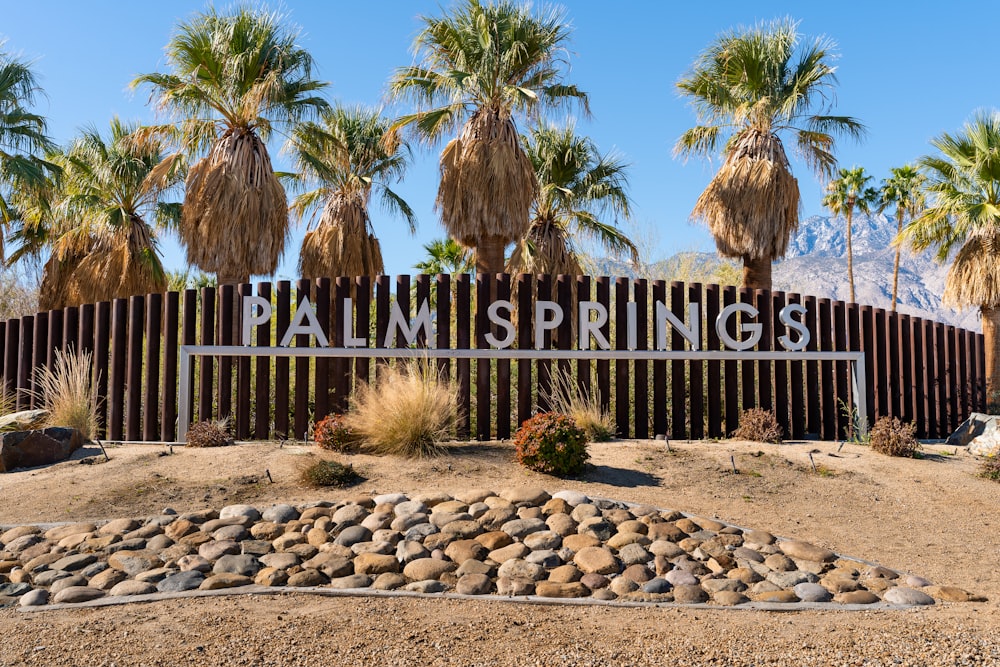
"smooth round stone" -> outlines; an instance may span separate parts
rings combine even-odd
[[[653,555],[641,545],[637,543],[630,543],[618,550],[618,558],[627,566],[647,563],[653,559]]]
[[[242,575],[230,573],[218,573],[206,578],[199,586],[199,590],[214,590],[246,586],[252,584],[253,580],[249,577]]]
[[[788,556],[781,554],[773,554],[766,557],[763,564],[770,569],[777,572],[788,572],[796,570],[797,568],[794,562]]]
[[[653,541],[662,541],[677,542],[685,538],[686,534],[677,527],[674,523],[663,521],[649,525],[646,535]]]
[[[30,548],[43,543],[47,541],[41,535],[35,534],[24,534],[13,539],[10,543],[6,545],[4,550],[16,556],[21,554]]]
[[[582,575],[579,580],[583,584],[592,590],[598,590],[607,588],[611,581],[607,576],[594,573],[588,573]]]
[[[825,588],[817,583],[803,582],[794,586],[793,590],[798,599],[804,602],[829,602],[832,598],[832,594]]]
[[[758,551],[741,546],[734,549],[731,554],[735,559],[746,560],[751,562],[762,563],[765,561],[765,556]]]
[[[376,512],[365,517],[360,524],[374,533],[384,529],[389,529],[394,517],[390,512]]]
[[[335,589],[361,589],[370,587],[372,583],[372,579],[366,574],[355,574],[331,579],[328,586]]]
[[[708,595],[706,591],[699,586],[695,585],[681,585],[673,587],[674,601],[681,604],[689,604],[702,603],[708,601]]]
[[[650,581],[654,575],[644,564],[634,564],[625,568],[621,574],[621,576],[631,579],[640,584]]]
[[[540,565],[520,559],[512,559],[504,562],[498,569],[497,573],[499,577],[516,578],[528,579],[533,581],[537,581],[545,577],[545,569]]]
[[[454,571],[456,567],[455,563],[431,558],[420,558],[409,563],[404,567],[403,572],[404,576],[411,581],[436,580],[440,578],[445,573]]]
[[[684,570],[673,569],[663,577],[675,587],[686,586],[693,586],[698,584],[698,579],[691,573]]]
[[[705,579],[699,583],[706,591],[713,595],[717,592],[725,590],[740,592],[746,590],[746,585],[736,580],[728,579]]]
[[[438,533],[439,529],[435,526],[429,523],[422,523],[409,528],[403,535],[404,539],[409,540],[420,541],[425,539],[429,536]]]
[[[466,503],[470,506],[477,503],[481,503],[490,497],[495,495],[492,490],[480,488],[467,488],[453,492],[452,497],[456,500]]]
[[[90,578],[89,586],[95,588],[106,591],[111,589],[115,585],[126,579],[127,575],[122,571],[110,568]]]
[[[522,596],[533,595],[535,588],[535,582],[529,579],[514,578],[506,577],[498,577],[496,582],[497,592],[500,596]]]
[[[492,581],[488,575],[484,574],[469,573],[461,576],[456,583],[456,592],[463,595],[483,595],[487,594],[491,591],[493,586]]]
[[[398,543],[396,549],[396,557],[400,562],[405,564],[418,559],[430,557],[430,551],[424,547],[421,542],[412,540],[405,540]]]
[[[619,523],[617,527],[618,533],[626,534],[629,533],[638,533],[642,535],[647,535],[648,531],[648,525],[637,519],[631,519]]]
[[[459,538],[473,538],[483,532],[482,526],[477,521],[470,519],[469,514],[461,515],[469,517],[468,519],[458,520],[452,521],[442,526],[441,531],[442,533],[455,536]]]
[[[495,574],[495,567],[490,564],[478,560],[470,559],[463,562],[456,571],[456,575],[460,577],[466,574],[480,574],[491,575]]]
[[[748,602],[749,600],[742,592],[723,590],[715,593],[712,596],[713,601],[722,606],[734,606]]]
[[[523,543],[517,542],[489,552],[488,558],[496,563],[501,564],[512,559],[522,559],[531,551]]]
[[[562,537],[577,534],[578,524],[569,516],[569,514],[551,514],[546,520],[546,524],[551,532],[555,533]],[[548,531],[542,531],[543,533]]]
[[[686,553],[680,546],[673,542],[665,540],[656,540],[645,548],[654,555],[668,559],[676,558]]]
[[[289,576],[287,585],[293,587],[307,587],[320,586],[325,584],[330,580],[326,576],[317,570],[309,568],[296,573]]]
[[[606,588],[602,589],[594,590],[591,595],[591,598],[595,600],[608,601],[614,600],[618,598],[616,594],[610,590]]]
[[[641,585],[641,590],[646,593],[657,594],[669,593],[673,588],[669,581],[661,577],[657,577],[647,581]]]
[[[472,516],[463,511],[455,512],[440,510],[434,508],[429,519],[430,523],[441,528],[454,521],[472,521]]]
[[[80,575],[73,575],[68,577],[60,579],[52,583],[50,587],[50,592],[54,595],[58,593],[59,591],[72,586],[88,586],[88,580],[84,577]],[[19,595],[25,591],[23,590],[19,590],[12,595]],[[15,584],[17,587],[23,586],[26,584]]]
[[[548,581],[560,583],[567,583],[579,581],[583,575],[581,571],[573,565],[569,564],[556,567],[550,570],[548,574]]]
[[[528,519],[515,519],[504,523],[501,527],[501,531],[506,533],[516,540],[521,540],[532,533],[546,530],[547,526],[543,520],[538,518],[530,518]]]
[[[259,558],[262,564],[268,567],[272,567],[278,569],[288,569],[300,564],[301,560],[296,554],[288,552],[277,552],[267,554]]]
[[[134,530],[140,527],[140,523],[136,519],[130,518],[123,518],[110,521],[99,528],[97,532],[101,535],[120,535]]]
[[[837,555],[832,551],[809,543],[793,540],[778,542],[779,549],[786,555],[792,558],[808,561],[819,562],[831,562],[837,559]]]
[[[214,561],[227,555],[232,555],[239,554],[241,550],[239,545],[235,541],[226,540],[224,541],[212,541],[202,544],[198,549],[198,555],[209,561]]]
[[[22,526],[16,526],[7,530],[0,535],[0,544],[9,545],[16,540],[24,536],[40,534],[41,530],[39,527],[30,525],[26,525]]]
[[[396,573],[384,573],[377,576],[373,582],[371,588],[378,590],[395,590],[406,585],[406,579],[402,574]]]
[[[286,532],[286,525],[269,522],[259,522],[250,527],[250,533],[254,538],[262,540],[274,541]]]
[[[400,503],[407,502],[409,499],[407,495],[402,493],[390,493],[386,494],[375,495],[372,499],[376,505],[381,505],[385,504],[392,505],[396,505]]]
[[[19,599],[18,604],[23,607],[35,606],[39,606],[47,604],[49,599],[49,592],[44,589],[34,589],[23,594]]]
[[[30,583],[24,582],[17,582],[11,583],[6,583],[0,584],[0,596],[5,597],[18,597],[33,589]],[[71,579],[83,579],[83,585],[86,585],[86,580],[81,577],[68,577],[58,581],[67,581]]]
[[[445,552],[446,556],[455,562],[461,564],[470,559],[477,560],[483,560],[489,551],[479,542],[473,539],[466,540],[456,540],[447,545]]]
[[[546,569],[551,569],[559,566],[563,564],[562,558],[553,550],[543,550],[539,551],[533,551],[524,558],[527,562],[536,564]]]
[[[151,583],[134,580],[125,580],[115,585],[108,593],[111,597],[125,596],[144,595],[157,592],[157,587]]]
[[[513,540],[508,534],[501,531],[492,531],[476,536],[474,539],[485,547],[489,551],[497,550],[512,544]]]
[[[429,512],[429,508],[423,502],[417,501],[403,501],[395,505],[394,510],[395,517],[402,517],[417,514],[427,515]]]
[[[513,520],[518,516],[510,505],[501,507],[491,508],[481,515],[477,520],[487,531],[499,531],[503,525],[509,521]]]
[[[935,603],[932,597],[922,591],[907,587],[894,587],[887,590],[883,595],[883,600],[889,603],[899,605],[932,605]]]
[[[583,504],[591,503],[589,497],[580,492],[572,490],[562,490],[552,494],[552,498],[560,499],[574,507]]]
[[[489,506],[482,502],[476,502],[468,506],[468,514],[477,520],[485,514],[489,510]]]
[[[585,547],[574,554],[574,564],[582,571],[586,573],[611,574],[617,574],[620,570],[620,564],[618,560],[610,550],[603,547]]]
[[[217,560],[213,568],[213,573],[227,573],[253,577],[261,568],[261,562],[254,556],[246,554],[224,555]]]
[[[743,536],[746,543],[750,543],[760,545],[770,545],[776,542],[776,537],[769,532],[758,530],[745,531]]]
[[[240,525],[223,526],[212,533],[213,539],[220,541],[238,541],[246,539],[249,535],[246,529]]]
[[[142,572],[135,576],[135,580],[152,583],[156,583],[168,576],[177,572],[177,570],[173,568],[162,567]]]
[[[619,576],[611,579],[608,588],[616,595],[620,597],[639,590],[639,584],[627,578]],[[584,583],[583,579],[580,583]]]
[[[547,598],[575,598],[586,597],[590,595],[590,590],[580,582],[569,582],[563,583],[551,581],[538,581],[535,586],[535,595]]]
[[[78,523],[68,525],[53,527],[44,533],[45,539],[53,542],[57,542],[67,537],[85,533],[92,533],[97,530],[97,526],[93,523]]]
[[[244,517],[253,522],[255,522],[261,519],[261,514],[259,510],[251,505],[243,504],[237,504],[224,507],[219,511],[218,517],[222,519],[237,518]]]
[[[37,586],[50,586],[59,580],[72,576],[70,573],[59,570],[46,570],[36,575],[33,579],[33,583]]]
[[[904,586],[912,588],[921,588],[932,585],[933,583],[923,577],[913,575],[907,575],[904,580]]]
[[[263,540],[244,540],[240,543],[241,553],[257,556],[262,556],[273,551],[273,547],[270,542]]]
[[[126,539],[110,545],[104,551],[111,553],[122,551],[140,551],[145,549],[147,540],[141,537]],[[205,541],[210,540],[210,536],[205,535],[201,535],[200,538]]]
[[[299,518],[299,511],[294,507],[288,504],[277,504],[269,507],[264,510],[261,515],[261,519],[266,522],[270,522],[280,524],[295,520]]]
[[[498,496],[514,505],[524,505],[541,506],[552,497],[545,490],[539,487],[522,487],[520,488],[511,488],[505,489],[499,492]]]
[[[94,554],[75,554],[59,559],[50,565],[50,569],[55,570],[61,570],[71,572],[81,569],[93,563],[98,559]]]
[[[349,575],[354,573],[354,567],[351,558],[328,552],[322,552],[302,564],[305,569],[316,569],[328,578],[335,578]]]
[[[793,588],[797,585],[803,583],[814,583],[816,579],[816,575],[809,573],[797,571],[791,572],[769,572],[766,579],[783,589]]]
[[[555,550],[560,548],[562,544],[562,537],[559,533],[549,530],[542,530],[526,535],[522,540],[527,547],[533,550]]]
[[[578,534],[589,536],[601,541],[605,542],[610,539],[615,529],[613,525],[609,522],[600,517],[588,517],[579,522],[577,530]]]
[[[873,604],[881,601],[876,594],[866,590],[857,590],[835,595],[834,600],[839,603],[844,604]]]
[[[147,549],[158,552],[170,547],[175,543],[172,539],[163,534],[159,534],[149,539],[146,545]]]
[[[346,528],[338,535],[334,542],[336,544],[348,547],[361,542],[370,541],[372,536],[371,531],[363,526],[359,525],[354,525]]]
[[[399,572],[401,566],[399,561],[392,555],[386,555],[369,552],[360,554],[354,559],[354,565],[355,573],[359,575],[376,575],[393,572]]]
[[[156,590],[160,592],[169,593],[174,593],[197,589],[205,579],[203,572],[198,570],[188,570],[167,576],[162,580],[156,584]]]
[[[373,530],[372,535],[372,541],[377,542],[388,543],[394,547],[402,540],[402,536],[398,531],[394,531],[385,527],[384,529]]]
[[[973,600],[974,596],[966,590],[957,587],[945,586],[929,586],[923,591],[935,598],[947,602],[965,602]]]
[[[453,501],[455,499],[449,494],[439,490],[433,490],[416,494],[412,499],[422,502],[429,507],[433,508],[442,503]]]
[[[349,504],[336,510],[331,517],[332,521],[336,524],[347,524],[345,525],[359,524],[371,514],[366,508],[359,505],[353,504]]]
[[[77,586],[64,589],[54,596],[52,600],[55,604],[64,603],[78,603],[85,602],[104,597],[105,591],[91,587]]]
[[[89,579],[106,570],[110,568],[109,567],[106,562],[98,561],[86,567],[79,571],[79,574]]]
[[[444,592],[446,588],[445,584],[436,580],[422,580],[420,581],[415,581],[408,584],[404,587],[404,590],[426,594],[439,593]]]
[[[775,591],[768,591],[757,594],[755,599],[759,602],[788,604],[798,602],[799,599],[793,590],[777,590]]]
[[[394,553],[394,544],[387,542],[370,541],[372,542],[360,542],[352,545],[351,550],[354,554],[358,555],[371,553],[372,554],[386,555]]]

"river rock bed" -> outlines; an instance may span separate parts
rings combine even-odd
[[[903,606],[983,600],[960,588],[936,585],[923,578],[842,556],[822,547],[671,510],[588,497],[578,492],[524,488],[499,491],[468,489],[453,493],[385,494],[295,506],[280,503],[263,509],[243,504],[180,514],[168,508],[156,516],[54,526],[15,526],[0,533],[0,604],[17,604],[25,608],[151,594],[177,594],[195,590],[239,589],[251,586],[449,593],[472,595],[735,606],[760,604],[849,606],[877,604]]]

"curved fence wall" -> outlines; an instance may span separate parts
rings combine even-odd
[[[585,300],[603,305],[611,317],[599,329],[614,350],[655,348],[658,301],[681,322],[688,322],[689,304],[697,304],[702,322],[696,335],[703,351],[725,349],[713,322],[727,305],[744,302],[756,308],[762,336],[753,350],[779,350],[779,337],[788,333],[778,314],[788,303],[804,305],[809,351],[864,351],[866,363],[868,420],[887,414],[915,424],[920,438],[945,438],[969,413],[986,407],[983,335],[936,322],[851,303],[794,294],[708,285],[584,276],[478,275],[299,280],[153,294],[45,312],[0,323],[0,375],[21,410],[38,405],[33,385],[37,368],[53,365],[56,350],[91,350],[102,438],[115,441],[175,441],[177,434],[180,345],[239,345],[241,296],[258,295],[272,303],[274,317],[253,327],[252,346],[275,346],[289,328],[296,305],[307,296],[332,347],[344,345],[345,302],[352,304],[354,335],[382,347],[396,303],[409,323],[417,316],[417,304],[430,303],[435,347],[457,349],[489,348],[486,335],[496,329],[487,317],[487,305],[500,298],[514,303],[515,348],[533,348],[535,301],[554,301],[569,315]],[[790,438],[844,439],[850,432],[851,381],[847,362],[778,360],[555,360],[437,359],[439,369],[456,383],[462,412],[455,438],[507,439],[522,421],[548,406],[554,372],[563,374],[599,400],[615,419],[620,437],[645,438],[662,433],[673,439],[723,438],[736,428],[741,410],[756,406],[773,410]],[[305,438],[311,422],[346,408],[357,383],[374,380],[384,359],[227,357],[197,359],[189,388],[194,420],[228,418],[237,439]],[[544,333],[543,348],[575,349],[575,317],[566,317],[558,327]],[[666,348],[673,350],[691,349],[678,329],[667,329]],[[294,346],[317,345],[314,337],[298,334]],[[738,340],[737,318],[730,318],[727,332]],[[414,344],[427,344],[423,329]],[[636,323],[631,341],[626,322]],[[397,332],[395,346],[407,345]]]

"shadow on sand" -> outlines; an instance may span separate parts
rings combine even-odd
[[[652,474],[636,470],[603,465],[590,465],[580,479],[583,481],[600,483],[618,487],[634,488],[639,487],[654,487],[660,485],[660,479]]]

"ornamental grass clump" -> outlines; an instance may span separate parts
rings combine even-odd
[[[609,413],[602,410],[599,393],[581,389],[568,372],[560,372],[553,375],[553,389],[551,403],[554,412],[561,413],[570,416],[585,433],[589,442],[604,442],[612,439],[616,433],[616,426]]]
[[[915,437],[916,427],[910,422],[902,422],[897,418],[884,416],[877,419],[869,434],[869,445],[876,451],[885,455],[903,457],[913,457],[920,448],[920,444]]]
[[[351,465],[346,465],[336,461],[326,460],[318,460],[302,468],[300,475],[300,480],[303,485],[313,488],[331,487],[344,488],[362,481],[361,477],[356,473]]]
[[[194,424],[188,429],[186,437],[186,446],[201,448],[228,446],[235,443],[230,433],[228,420],[214,420],[212,421],[202,421]]]
[[[357,392],[345,421],[346,425],[361,439],[361,449],[376,454],[391,454],[414,458],[442,453],[441,442],[449,439],[458,415],[457,392],[451,382],[439,375],[436,365],[426,359],[419,359],[385,368],[382,376],[373,385],[362,385]]]
[[[587,438],[585,433],[569,415],[551,412],[539,414],[524,422],[517,432],[514,439],[517,462],[534,471],[560,476],[574,476],[581,473],[589,457],[586,446]]]
[[[749,408],[742,412],[739,419],[739,425],[732,435],[735,439],[766,443],[781,444],[783,436],[783,430],[773,412],[760,408]]]
[[[344,415],[331,414],[316,423],[313,430],[313,439],[317,446],[323,449],[344,453],[352,453],[358,451],[360,443],[360,438],[348,424]]]
[[[92,355],[88,352],[81,353],[69,352],[65,353],[57,350],[55,356],[55,362],[52,368],[44,367],[37,370],[35,394],[41,399],[43,409],[48,410],[47,425],[65,427],[76,429],[88,440],[92,439],[97,431],[96,401],[92,388]]]

